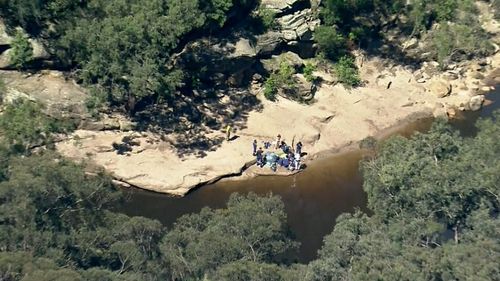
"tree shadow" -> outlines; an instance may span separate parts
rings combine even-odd
[[[234,129],[241,130],[245,128],[249,113],[254,110],[262,111],[263,107],[259,99],[247,89],[235,88],[228,88],[216,90],[194,90],[176,95],[169,104],[157,105],[150,105],[134,116],[139,131],[150,131],[160,134],[163,140],[171,144],[176,150],[179,157],[194,155],[198,157],[205,157],[209,151],[214,151],[221,146],[226,137],[224,129],[227,125],[231,125]]]

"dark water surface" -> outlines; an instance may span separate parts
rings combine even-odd
[[[202,187],[183,198],[174,198],[159,194],[138,190],[132,190],[126,191],[129,199],[125,204],[122,211],[129,215],[142,216],[160,220],[166,227],[171,227],[177,218],[185,214],[197,212],[206,206],[214,208],[223,208],[229,197],[233,192],[244,193],[252,192],[264,195],[270,192],[279,196],[283,199],[288,217],[288,222],[297,239],[301,244],[299,258],[301,262],[307,262],[315,258],[317,250],[321,247],[324,236],[332,231],[337,217],[344,212],[352,212],[356,207],[366,211],[367,198],[362,189],[362,176],[359,170],[359,162],[365,154],[361,150],[337,155],[312,162],[307,169],[296,175],[288,177],[265,176],[243,181],[222,182]],[[459,129],[464,136],[473,135],[475,131],[474,124],[479,117],[490,116],[494,109],[500,108],[500,92],[498,86],[496,91],[486,97],[495,103],[479,112],[468,112],[462,115],[463,119],[452,122],[453,126]],[[393,132],[405,136],[409,136],[417,131],[424,132],[431,128],[432,118],[419,120]]]

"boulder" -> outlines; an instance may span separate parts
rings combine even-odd
[[[469,109],[472,111],[476,111],[480,109],[481,109],[482,106],[484,101],[485,101],[485,97],[482,95],[472,96],[469,102]]]
[[[279,48],[284,41],[283,35],[279,32],[277,32],[271,31],[257,37],[257,41],[255,49],[256,50],[256,54],[260,56],[272,55],[272,54],[277,52]]]
[[[439,98],[442,98],[447,96],[451,94],[452,90],[452,86],[448,83],[446,83],[442,81],[433,81],[430,85],[428,90],[434,94]]]
[[[43,45],[40,41],[33,39],[29,39],[29,41],[33,50],[33,60],[43,60],[48,59],[50,58],[50,54],[48,53]]]
[[[405,50],[413,49],[417,47],[418,45],[418,40],[416,38],[412,38],[406,41],[402,44],[402,49]]]
[[[46,60],[50,58],[50,54],[46,51],[45,47],[40,42],[40,41],[33,39],[29,39],[33,52],[32,61],[42,61]],[[10,69],[14,68],[14,67],[10,61],[10,55],[12,51],[13,50],[9,48],[2,53],[0,55],[0,69]],[[2,35],[1,34],[1,30],[0,31],[0,41],[1,39]],[[1,41],[0,43],[2,46]],[[1,29],[1,25],[0,28]]]
[[[458,71],[452,70],[450,70],[443,73],[443,78],[445,78],[447,80],[457,80],[459,78],[459,74]]]
[[[300,100],[303,101],[308,102],[312,100],[313,99],[317,89],[316,85],[314,83],[307,81],[305,77],[301,74],[295,74],[293,79],[297,81],[297,94]]]
[[[270,73],[278,71],[282,62],[284,62],[288,64],[293,67],[296,71],[303,67],[304,65],[304,61],[296,54],[292,52],[287,52],[277,56],[273,56],[273,57],[269,59],[261,60],[261,62],[265,70]]]
[[[12,66],[10,60],[10,52],[12,51],[11,49],[7,49],[6,51],[0,54],[0,69],[5,69],[12,68]]]

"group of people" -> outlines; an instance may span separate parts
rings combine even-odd
[[[274,171],[276,171],[278,166],[280,166],[291,171],[299,170],[301,166],[302,143],[299,141],[296,145],[294,150],[292,141],[292,146],[287,145],[285,141],[281,139],[281,135],[279,133],[275,142],[264,141],[263,143],[264,149],[274,149],[274,151],[268,151],[264,152],[262,146],[257,149],[258,145],[257,139],[253,141],[253,154],[256,158],[256,165],[260,167],[268,166]]]

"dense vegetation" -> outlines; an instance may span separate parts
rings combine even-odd
[[[199,35],[217,33],[232,15],[248,16],[251,9],[256,8],[260,23],[265,30],[276,28],[275,11],[259,7],[257,0],[184,0],[178,1],[156,0],[149,1],[97,0],[84,0],[80,1],[56,0],[33,1],[29,0],[1,0],[0,5],[0,14],[12,27],[20,25],[32,36],[42,38],[60,66],[72,69],[80,81],[93,91],[88,103],[92,109],[99,109],[104,106],[118,107],[133,114],[145,104],[162,101],[168,106],[175,107],[176,95],[184,88],[197,87],[196,74],[172,67],[172,56],[189,40]],[[350,88],[359,84],[357,69],[339,59],[348,55],[355,46],[371,51],[373,41],[381,39],[380,29],[390,21],[391,17],[397,15],[400,20],[398,32],[404,36],[424,39],[431,59],[439,61],[442,65],[473,56],[482,56],[490,53],[491,47],[476,15],[477,11],[472,0],[417,0],[413,1],[393,0],[388,1],[374,0],[327,0],[322,2],[318,15],[323,24],[316,29],[314,36],[319,48],[319,57],[341,64],[341,82]],[[20,32],[16,36],[13,60],[15,67],[22,68],[31,60],[31,50],[24,36]],[[274,91],[267,90],[277,81],[272,80],[266,87],[266,96],[272,97]],[[257,23],[249,20],[249,26]],[[498,1],[493,1],[493,5],[498,6]]]
[[[84,166],[65,160],[50,150],[30,151],[28,147],[58,131],[47,125],[56,121],[41,116],[38,109],[28,101],[9,106],[0,118],[2,140],[0,148],[0,277],[4,280],[310,280],[495,280],[499,275],[500,248],[498,244],[500,197],[500,147],[497,138],[500,133],[499,112],[490,120],[478,122],[479,132],[474,138],[462,138],[444,122],[437,122],[428,134],[418,134],[409,140],[397,136],[383,144],[376,157],[363,163],[364,188],[368,195],[369,207],[374,213],[369,216],[360,212],[341,215],[332,233],[326,237],[318,258],[307,265],[291,264],[298,244],[292,240],[287,226],[283,203],[276,196],[233,195],[225,208],[220,210],[204,209],[199,213],[181,217],[172,229],[165,229],[159,222],[145,218],[127,216],[111,211],[123,200],[122,195],[112,184],[110,178],[101,172],[86,173]],[[18,120],[29,134],[18,133],[18,128],[4,125],[13,119]],[[27,149],[15,149],[20,142]],[[20,121],[19,116],[29,116]]]
[[[0,15],[8,20],[14,27],[18,23],[32,34],[47,37],[52,51],[61,65],[77,69],[79,79],[92,90],[94,97],[91,105],[95,107],[102,106],[101,102],[124,107],[129,112],[133,113],[136,109],[136,105],[142,101],[157,100],[171,101],[175,88],[182,86],[184,73],[168,66],[169,59],[182,40],[194,32],[211,32],[216,31],[225,24],[228,14],[237,9],[244,9],[254,1],[240,0],[217,0],[205,1],[193,0],[171,1],[162,0],[142,1],[129,1],[117,0],[109,1],[95,0],[73,1],[60,1],[2,0],[1,4]]]

